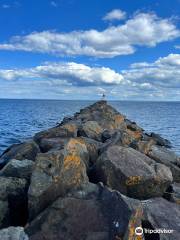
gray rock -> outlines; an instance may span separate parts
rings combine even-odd
[[[160,233],[155,235],[154,233],[154,239],[167,240],[171,240],[171,239],[175,240],[179,240],[180,232],[180,220],[179,222],[180,216],[180,206],[174,203],[172,203],[162,198],[154,198],[156,199],[151,199],[143,204],[144,208],[144,220],[143,225],[145,228],[156,229],[161,229],[172,230],[172,233],[164,233],[166,234]],[[150,234],[147,235],[150,237]],[[151,237],[153,237],[152,235],[151,233]],[[155,236],[157,237],[159,238],[155,238]]]
[[[39,146],[42,152],[44,153],[49,151],[53,149],[54,150],[59,150],[63,149],[65,144],[67,143],[68,139],[69,138],[65,138],[58,137],[54,138],[42,138],[39,143]]]
[[[24,159],[26,160],[20,160],[12,159],[14,160],[10,160],[10,161],[0,172],[0,176],[12,177],[23,178],[27,179],[28,181],[30,178],[33,170],[34,164],[34,162],[30,160]]]
[[[10,228],[1,229],[0,232],[0,239],[3,240],[29,240],[28,236],[27,235],[26,233],[25,235],[24,228],[22,227],[8,227]]]
[[[97,123],[99,122],[93,121],[89,121],[85,122],[82,126],[82,130],[80,131],[79,132],[80,135],[86,137],[99,141],[101,141],[101,135],[103,131],[103,130],[99,124]]]
[[[28,193],[29,205],[29,214],[31,219],[35,216],[46,207],[50,204],[59,196],[63,196],[67,192],[71,190],[79,187],[83,184],[88,182],[88,178],[86,174],[86,168],[85,163],[88,153],[85,145],[75,139],[71,139],[67,144],[64,150],[58,151],[53,151],[46,153],[37,155],[36,164],[31,178],[31,182]]]
[[[38,144],[42,142],[41,141],[42,139],[51,138],[65,138],[76,137],[77,135],[77,125],[75,124],[73,124],[69,123],[71,124],[60,125],[49,129],[35,134],[34,139]]]
[[[173,177],[173,180],[176,182],[180,182],[180,161],[178,157],[177,157],[175,153],[169,150],[164,147],[156,146],[152,146],[150,152],[149,150],[148,156],[155,160],[155,161],[163,164],[167,166],[171,169]]]
[[[158,196],[162,196],[165,191],[172,181],[172,174],[169,168],[162,164],[157,163],[143,154],[131,148],[116,146],[112,146],[107,149],[98,159],[96,165],[96,179],[102,182],[110,187],[119,191],[124,194],[134,198],[145,199],[152,197]]]
[[[0,199],[1,203],[2,211],[4,211],[4,216],[2,213],[1,218],[2,219],[6,218],[6,224],[1,224],[5,227],[9,225],[22,225],[26,223],[27,219],[28,212],[27,211],[27,183],[25,179],[16,178],[8,177],[0,177]],[[6,217],[7,213],[8,215],[8,220]],[[8,206],[8,211],[7,208],[7,204]]]
[[[23,160],[25,159],[32,160],[34,161],[37,154],[38,153],[40,152],[38,145],[33,141],[28,141],[30,142],[27,142],[19,144],[15,144],[10,147],[1,155],[0,160],[0,169],[6,165],[11,159]]]

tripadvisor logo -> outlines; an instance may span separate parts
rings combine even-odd
[[[170,234],[174,232],[174,230],[172,229],[150,229],[144,228],[144,229],[141,227],[136,227],[135,229],[135,233],[137,236],[141,236],[143,233],[148,234],[154,234],[152,233],[157,234],[157,233],[160,234]]]
[[[135,233],[138,237],[139,236],[143,234],[143,228],[141,227],[136,227],[135,229]]]

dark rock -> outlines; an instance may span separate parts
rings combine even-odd
[[[38,152],[40,152],[38,145],[33,141],[28,141],[30,142],[27,142],[19,144],[15,144],[10,147],[1,155],[0,160],[0,169],[3,167],[12,159],[22,160],[27,159],[34,161],[36,156]]]
[[[106,141],[100,148],[99,152],[101,153],[108,149],[111,146],[115,145],[122,146],[126,146],[130,145],[133,141],[132,135],[131,137],[127,132],[118,130],[114,130],[112,133],[112,134],[111,138]]]
[[[148,156],[155,160],[155,161],[163,164],[167,166],[171,169],[173,177],[173,180],[176,182],[180,182],[180,161],[176,154],[173,152],[169,150],[164,147],[156,146],[152,146],[150,152],[149,150]]]
[[[129,232],[130,232],[140,225],[142,217],[142,208],[140,202],[136,200],[127,198],[119,193],[103,187],[99,187],[99,194],[96,185],[96,190],[93,195],[89,193],[84,195],[78,195],[71,197],[60,198],[49,207],[27,226],[26,230],[31,240],[53,240],[60,239],[77,240],[81,239],[90,240],[107,240],[122,239],[126,235],[130,236]]]
[[[57,137],[55,138],[42,138],[40,142],[39,141],[39,146],[42,152],[44,153],[49,151],[53,149],[54,150],[59,150],[63,149],[65,144],[67,143],[68,139],[69,138],[63,138]]]
[[[20,160],[12,159],[14,160],[10,160],[10,161],[0,172],[0,176],[13,177],[20,178],[24,178],[28,180],[30,179],[33,170],[34,164],[34,162],[30,160],[24,159],[26,160]]]
[[[0,232],[0,239],[3,240],[29,240],[28,236],[27,235],[26,233],[25,235],[24,228],[22,227],[8,227],[10,228],[1,229]]]
[[[88,161],[87,157],[88,155],[87,151],[86,146],[75,139],[71,139],[67,144],[65,150],[57,151],[53,151],[48,153],[40,154],[37,156],[35,168],[32,175],[28,195],[29,201],[29,205],[30,217],[31,219],[36,215],[42,210],[54,201],[58,196],[62,196],[69,190],[78,188],[84,183],[88,182],[88,178],[86,172],[85,161]]]
[[[169,140],[162,138],[159,134],[153,133],[150,134],[150,135],[153,139],[154,140],[155,140],[157,145],[164,146],[170,148],[171,148],[171,142]]]
[[[102,182],[110,187],[119,191],[122,193],[134,198],[145,199],[152,197],[158,196],[162,196],[165,191],[172,181],[172,175],[170,169],[162,164],[157,163],[143,154],[131,148],[116,146],[112,146],[107,149],[98,159],[96,165],[96,179]]]
[[[1,201],[0,199],[0,228],[5,227],[9,225],[9,214],[8,201]]]
[[[166,200],[162,198],[154,198],[156,199],[151,199],[143,204],[144,206],[144,222],[143,224],[145,228],[149,228],[153,230],[161,229],[162,230],[169,230],[172,232],[170,233],[161,233],[154,235],[156,234],[147,234],[147,239],[153,239],[168,240],[172,239],[174,240],[178,240],[180,235],[180,226],[179,222],[180,216],[180,206],[176,204],[169,202]],[[156,235],[159,238],[155,238]],[[148,238],[148,237],[152,237],[153,238]]]
[[[65,198],[60,198],[34,220],[26,230],[31,240],[50,240],[65,239],[72,240],[87,239],[91,239],[91,233],[94,238],[99,240],[101,239],[105,240],[109,240],[108,231],[108,223],[107,219],[103,215],[101,209],[101,205],[99,201],[95,199],[79,199],[67,197]]]
[[[177,204],[180,204],[180,183],[174,183],[169,187],[164,195],[164,197],[168,200]]]
[[[7,225],[13,225],[17,226],[19,225],[23,225],[26,223],[27,219],[28,212],[27,211],[27,183],[25,179],[6,177],[0,177],[0,201],[4,201],[4,202],[8,203],[8,209],[6,213],[8,212],[8,221],[6,221],[6,226],[3,223],[3,227],[9,226]],[[4,215],[1,215],[1,219],[2,217]],[[3,209],[5,209],[4,206]]]
[[[106,129],[105,132],[104,130],[101,136],[102,141],[103,143],[107,140],[111,138],[113,133],[111,133],[113,132]]]

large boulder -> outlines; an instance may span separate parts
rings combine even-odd
[[[53,240],[60,239],[77,240],[81,239],[86,240],[105,240],[124,239],[126,235],[130,236],[131,231],[141,224],[142,212],[141,204],[136,200],[127,198],[119,193],[99,186],[99,192],[90,196],[90,193],[83,195],[79,195],[57,199],[54,203],[32,221],[29,226],[27,226],[26,230],[31,240]]]
[[[30,219],[31,219],[51,203],[59,196],[62,196],[72,189],[78,188],[83,184],[88,182],[88,178],[86,174],[86,167],[85,162],[89,160],[87,159],[88,155],[86,146],[77,140],[75,139],[70,139],[66,146],[64,150],[58,151],[53,151],[46,153],[42,154],[38,154],[36,161],[35,168],[32,175],[28,194],[29,204]]]
[[[171,169],[173,177],[173,180],[176,182],[180,182],[180,160],[175,153],[171,151],[164,147],[156,146],[154,144],[154,147],[153,145],[148,153],[148,156],[155,160],[155,161],[163,164],[167,166]]]
[[[34,135],[34,141],[38,143],[39,144],[41,144],[41,140],[43,139],[52,138],[65,138],[76,137],[78,129],[76,124],[71,124],[71,123],[60,126],[61,125],[51,128],[47,130],[45,130]]]
[[[15,144],[10,147],[1,155],[0,160],[0,169],[3,167],[12,159],[22,160],[27,159],[34,161],[37,154],[38,153],[40,152],[38,145],[33,141],[29,141],[24,143],[19,144]]]
[[[20,178],[24,178],[28,180],[30,180],[30,179],[33,169],[35,163],[33,161],[25,159],[26,160],[20,160],[12,159],[14,160],[10,160],[10,161],[0,172],[0,176],[13,177]]]
[[[26,233],[25,235],[24,228],[22,227],[11,227],[13,226],[6,228],[0,230],[0,239],[3,240],[29,240],[28,236],[27,235]]]
[[[124,147],[118,146],[112,146],[107,149],[98,159],[95,168],[95,175],[94,180],[101,181],[113,189],[115,189],[128,196],[141,199],[146,199],[152,197],[158,196],[162,196],[165,191],[168,187],[172,181],[172,175],[170,169],[162,164],[157,163],[145,155],[131,148]]]
[[[179,240],[180,232],[180,206],[176,204],[170,202],[162,198],[153,198],[155,199],[151,199],[143,204],[144,215],[143,224],[142,222],[143,227],[151,231],[156,230],[156,233],[146,233],[144,230],[145,236],[146,237],[147,235],[147,239],[151,239],[168,240],[172,239],[175,240]],[[160,231],[164,231],[164,233],[162,232]]]
[[[2,224],[5,227],[9,225],[15,225],[15,226],[19,225],[23,225],[26,223],[27,219],[28,212],[27,209],[27,183],[25,179],[16,178],[8,177],[0,177],[0,192],[1,210],[0,215],[1,213],[0,219],[3,219]],[[4,216],[7,220],[5,221],[6,225],[4,223]],[[8,214],[8,220],[6,217]],[[8,205],[8,210],[7,207],[7,203]]]
[[[41,150],[41,152],[45,153],[46,152],[47,152],[51,150],[59,150],[63,149],[68,140],[68,138],[54,137],[56,138],[42,138],[40,142],[39,141],[39,146]]]
[[[101,141],[101,135],[103,131],[103,130],[99,124],[95,121],[89,121],[85,122],[82,126],[82,128],[83,129],[79,130],[79,135],[82,136],[86,137],[99,141]]]

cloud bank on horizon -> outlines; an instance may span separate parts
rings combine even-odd
[[[102,93],[107,92],[111,99],[128,99],[132,100],[136,99],[159,100],[180,100],[180,54],[174,51],[179,49],[179,44],[173,42],[180,37],[180,33],[174,17],[166,18],[159,17],[155,12],[140,12],[138,11],[131,15],[121,9],[115,8],[108,12],[102,17],[102,21],[110,24],[103,29],[75,30],[63,32],[54,30],[33,31],[27,34],[11,36],[9,40],[0,41],[0,52],[13,54],[15,52],[30,54],[40,54],[55,57],[54,61],[48,59],[42,64],[41,62],[35,66],[29,67],[9,67],[4,68],[0,67],[0,96],[9,98],[13,97],[22,98],[27,96],[30,98],[47,98],[80,99],[95,98]],[[147,59],[147,60],[131,62],[124,68],[117,70],[113,69],[113,61],[120,64],[123,60],[123,56],[128,55],[130,59],[132,55],[137,55],[139,50],[143,53],[143,49],[155,48],[161,43],[166,43],[171,44],[173,51],[165,56],[158,56],[154,61]],[[56,10],[58,7],[58,2],[52,1],[50,3]],[[105,59],[106,66],[102,66],[101,59]],[[80,58],[86,58],[85,64]],[[110,59],[109,67],[108,64],[108,59]],[[71,61],[67,60],[69,57]]]

